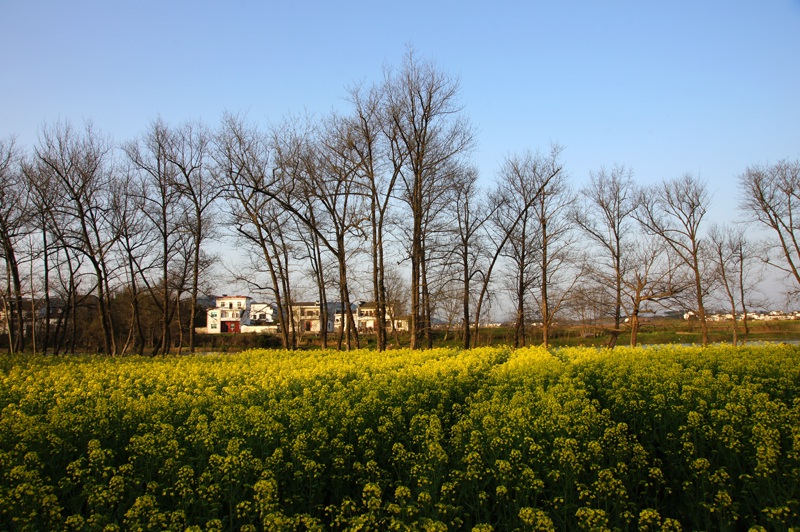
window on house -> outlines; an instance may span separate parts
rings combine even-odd
[[[213,329],[217,329],[217,324],[215,323],[211,323],[210,328]]]
[[[242,303],[243,302],[239,301],[237,303],[237,308],[242,308]]]

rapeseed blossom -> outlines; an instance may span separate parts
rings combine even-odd
[[[172,358],[4,357],[0,384],[0,528],[64,530],[119,529],[244,530],[326,529],[403,530],[721,530],[730,529],[787,530],[800,524],[800,352],[792,346],[684,347],[593,349],[494,348],[334,352],[324,351],[295,352],[256,350],[238,354]]]

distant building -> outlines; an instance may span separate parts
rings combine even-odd
[[[375,333],[379,320],[376,302],[368,302],[360,301],[356,303],[356,309],[354,316],[359,333]],[[390,332],[393,328],[399,331],[408,331],[408,319],[394,316],[394,306],[390,304],[386,304],[384,321],[386,325],[386,329]]]
[[[259,332],[278,332],[277,308],[271,303],[255,303],[251,297],[240,295],[224,295],[216,298],[214,306],[207,310],[207,323],[206,332],[211,334]],[[320,302],[298,302],[291,305],[295,330],[300,334],[319,334],[322,329],[322,307]],[[358,331],[362,333],[374,333],[378,323],[376,303],[359,301],[351,306]],[[343,327],[345,314],[343,305],[338,302],[329,302],[327,306],[327,332],[332,333],[340,331]],[[387,305],[385,320],[387,330],[408,331],[408,318],[393,316],[393,306]]]
[[[292,304],[292,310],[294,321],[296,331],[301,334],[308,333],[319,333],[322,329],[322,305],[318,302],[297,302]],[[338,324],[337,316],[341,311],[343,307],[341,303],[327,303],[326,331],[330,332],[334,332]]]
[[[238,295],[232,296],[224,295],[216,298],[215,306],[207,310],[207,326],[206,331],[211,334],[230,333],[266,332],[276,332],[277,328],[275,307],[268,303],[254,303],[252,297]]]
[[[322,308],[320,302],[299,302],[292,305],[296,330],[301,334],[308,333],[319,333],[322,329],[321,312]],[[360,301],[350,304],[358,333],[374,333],[378,322],[377,315],[377,305],[373,302]],[[346,327],[345,310],[343,304],[339,302],[328,302],[327,307],[327,331],[331,333],[339,331]],[[385,321],[387,330],[392,330],[392,326],[399,331],[408,331],[408,319],[393,316],[393,309],[392,305],[387,305]]]

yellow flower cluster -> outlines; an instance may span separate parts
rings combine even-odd
[[[673,347],[603,350],[587,349],[495,348],[335,352],[325,351],[294,352],[259,350],[238,354],[164,358],[44,357],[5,356],[0,362],[0,529],[84,530],[151,529],[188,530],[680,530],[787,530],[800,524],[800,350],[788,345],[749,347]]]

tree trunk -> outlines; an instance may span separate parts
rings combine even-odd
[[[189,317],[189,328],[188,332],[189,338],[189,348],[190,354],[194,354],[195,350],[195,324],[197,303],[199,287],[201,242],[202,228],[202,220],[203,212],[196,208],[195,216],[198,218],[195,227],[195,244],[193,252],[192,287],[191,285],[191,305]]]
[[[8,325],[10,333],[10,348],[11,352],[19,352],[25,349],[24,319],[22,295],[22,284],[15,252],[7,235],[3,240],[8,282],[8,289],[11,312],[8,313],[9,318]]]
[[[43,354],[47,354],[50,341],[51,325],[50,326],[51,314],[50,285],[49,266],[49,245],[47,237],[47,232],[44,228],[42,231],[43,253],[43,283],[45,311],[44,337],[41,342]],[[42,226],[45,226],[44,220],[42,220]]]
[[[639,312],[638,303],[636,303],[630,317],[630,347],[636,347],[638,339],[639,321]]]
[[[464,277],[463,281],[464,289],[462,304],[463,308],[463,349],[469,349],[471,345],[470,326],[469,292],[470,284],[470,277],[468,269],[468,260],[465,253],[463,264],[463,273]]]

